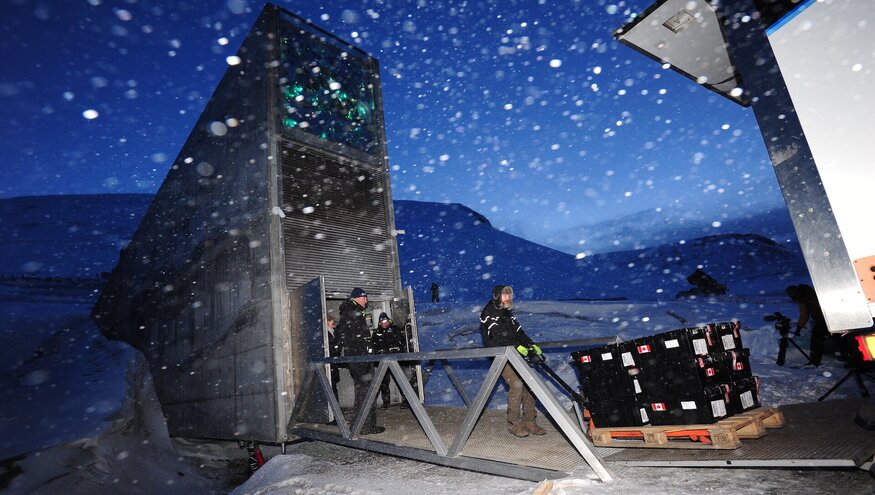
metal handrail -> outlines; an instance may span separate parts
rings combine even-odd
[[[307,407],[302,396],[310,387],[316,377],[339,427],[341,436],[346,444],[370,449],[374,443],[359,438],[359,434],[369,413],[375,405],[380,384],[387,372],[391,373],[433,447],[435,459],[451,459],[459,457],[497,382],[505,365],[510,365],[524,381],[565,436],[603,482],[610,482],[613,478],[594,451],[594,447],[577,424],[564,409],[539,374],[533,371],[513,347],[483,348],[448,350],[424,352],[337,357],[312,359],[307,376],[295,400],[296,406],[292,419],[296,418],[300,406]],[[465,400],[469,410],[450,446],[445,444],[415,391],[407,380],[399,363],[415,361],[436,360],[446,364],[448,360],[492,358],[492,363],[474,400]],[[379,363],[362,404],[349,428],[345,424],[343,413],[326,375],[326,364],[362,363],[365,362]],[[297,433],[306,435],[307,429],[293,428]],[[584,345],[596,345],[591,338]],[[420,452],[417,458],[424,458]]]

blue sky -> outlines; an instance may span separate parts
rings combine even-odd
[[[462,203],[488,215],[495,225],[535,241],[548,233],[650,209],[673,207],[715,221],[783,205],[753,114],[612,40],[611,31],[625,24],[651,1],[432,1],[398,0],[339,2],[328,5],[295,0],[276,3],[372,53],[381,62],[384,105],[394,197],[401,199]],[[62,4],[16,0],[5,2],[1,49],[6,68],[0,76],[0,116],[6,127],[0,138],[0,197],[50,193],[155,192],[181,146],[263,4],[238,0],[217,1],[75,0]]]

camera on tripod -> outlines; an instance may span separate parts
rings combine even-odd
[[[774,321],[775,323],[775,328],[782,337],[784,337],[788,335],[791,324],[791,319],[780,312],[776,312],[769,315],[764,316],[764,320],[769,322]]]

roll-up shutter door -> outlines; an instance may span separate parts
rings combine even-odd
[[[371,294],[393,295],[395,291],[393,280],[393,243],[389,221],[385,172],[377,167],[286,143],[283,155],[283,207],[285,214],[283,225],[287,286],[290,291],[320,275],[324,276],[326,293],[348,294],[352,287],[362,287]]]

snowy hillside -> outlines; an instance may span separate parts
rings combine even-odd
[[[479,301],[489,294],[492,286],[498,283],[513,285],[517,294],[526,299],[673,299],[677,293],[691,287],[686,278],[699,267],[728,287],[729,294],[739,296],[782,293],[787,285],[808,281],[807,269],[799,251],[757,234],[722,234],[687,240],[675,240],[657,247],[587,256],[579,260],[572,256],[494,229],[484,216],[462,205],[401,201],[396,201],[396,227],[405,232],[398,237],[403,282],[413,286],[417,300],[428,300],[432,281],[441,285],[444,301]],[[746,231],[744,225],[735,225],[741,233]],[[650,238],[649,234],[642,231],[641,238]]]
[[[576,297],[584,277],[575,275],[576,264],[573,256],[531,242],[495,229],[484,216],[462,205],[407,201],[395,201],[396,228],[405,232],[398,237],[402,279],[403,284],[413,286],[416,299],[429,300],[431,282],[439,283],[447,301],[478,301],[491,292],[491,288],[498,283],[514,286],[520,296],[530,299],[566,299]]]
[[[762,212],[750,213],[729,219],[719,218],[707,218],[700,211],[677,207],[647,210],[608,221],[580,225],[552,233],[543,239],[542,244],[571,254],[584,253],[591,254],[649,248],[681,240],[730,233],[753,233],[772,239],[789,248],[798,250],[798,242],[787,208],[781,207]]]
[[[130,238],[152,199],[152,195],[119,194],[107,195],[36,196],[0,199],[0,275],[13,276],[84,278],[96,278],[104,271],[110,271],[118,260],[119,251]]]

